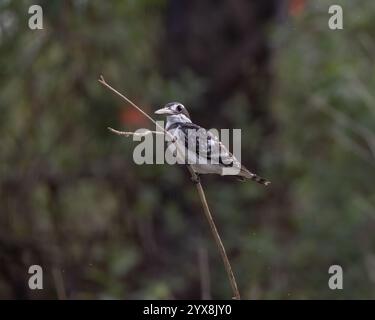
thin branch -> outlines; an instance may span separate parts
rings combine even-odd
[[[157,134],[164,135],[164,132],[156,131],[146,130],[143,132],[131,132],[119,131],[114,129],[110,127],[107,127],[109,131],[110,131],[118,135],[122,135],[127,137],[132,136],[137,136],[142,137],[151,134]]]
[[[187,166],[194,181],[198,181],[196,184],[197,189],[204,211],[206,217],[210,226],[212,233],[218,249],[222,258],[233,293],[234,294],[233,299],[240,299],[240,295],[234,274],[232,270],[231,265],[227,256],[226,251],[216,227],[206,199],[204,191],[201,184],[198,179],[197,175],[189,165]]]
[[[215,241],[223,261],[233,293],[233,299],[240,299],[240,295],[234,274],[233,273],[229,260],[227,256],[226,251],[216,227],[207,202],[204,191],[197,175],[191,167],[190,165],[186,165],[192,177],[193,181],[196,181],[196,186],[203,208],[205,215],[207,219]],[[160,129],[171,138],[172,141],[174,141],[173,135],[162,127],[150,116],[134,103],[129,99],[111,86],[106,82],[103,76],[100,76],[99,82],[106,87],[126,101],[134,107],[150,120]],[[108,128],[108,129],[117,134],[127,136],[133,134],[128,132],[123,133],[123,132]]]
[[[130,104],[139,111],[151,121],[160,129],[166,133],[169,133],[162,127],[150,116],[134,103],[129,99],[111,86],[107,83],[102,75],[101,75],[99,80],[98,81],[103,85],[112,91]]]

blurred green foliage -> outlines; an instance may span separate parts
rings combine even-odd
[[[202,178],[208,200],[229,255],[244,299],[375,298],[374,172],[375,154],[375,83],[373,58],[375,54],[375,3],[371,1],[339,1],[344,10],[344,30],[332,31],[328,29],[328,1],[200,1],[148,0],[106,1],[68,0],[40,1],[44,11],[44,30],[28,30],[28,8],[33,1],[4,1],[0,2],[0,204],[0,298],[58,298],[58,281],[51,270],[60,270],[67,298],[133,299],[202,298],[229,298],[231,293],[224,269],[204,217],[198,197],[183,167],[152,165],[136,166],[131,158],[135,142],[108,133],[106,126],[129,130],[152,125],[96,81],[100,75],[150,112],[168,101],[180,101],[187,106],[195,122],[207,127],[242,129],[242,156],[244,164],[274,182],[266,189],[252,183],[239,183],[233,179],[210,176]],[[32,291],[27,288],[28,266],[39,263],[44,269],[44,291]],[[328,267],[339,263],[344,269],[344,291],[333,291],[328,288]]]

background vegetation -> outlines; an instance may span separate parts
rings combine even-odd
[[[99,85],[97,79],[100,74],[150,112],[169,101],[180,101],[188,107],[194,121],[208,128],[242,128],[242,160],[248,167],[272,180],[271,188],[213,176],[202,178],[207,197],[232,263],[244,299],[375,298],[375,196],[374,192],[375,136],[375,84],[374,71],[375,1],[334,1],[344,8],[344,31],[331,31],[328,27],[330,1],[281,0],[259,1],[231,0],[129,0],[125,1],[51,0],[39,1],[44,10],[44,31],[28,30],[28,8],[34,1],[0,0],[0,298],[101,298],[135,299],[198,298],[230,298],[230,288],[197,195],[184,167],[154,165],[136,166],[131,158],[135,142],[109,134],[107,126],[128,130],[152,126],[144,117]],[[39,263],[44,268],[44,291],[32,291],[27,288],[28,266]],[[328,267],[339,263],[344,269],[344,291],[331,291],[328,287]]]

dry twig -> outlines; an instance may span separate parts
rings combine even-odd
[[[119,131],[114,129],[110,127],[108,127],[109,130],[114,133],[118,135],[122,135],[127,137],[131,136],[135,136],[142,137],[151,134],[159,134],[164,135],[164,132],[156,131],[146,130],[143,132],[129,132]]]

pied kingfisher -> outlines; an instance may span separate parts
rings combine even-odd
[[[181,103],[175,102],[170,102],[154,113],[167,115],[166,129],[173,137],[172,143],[178,143],[184,152],[184,159],[188,161],[194,171],[197,175],[204,174],[234,175],[238,177],[242,180],[249,179],[266,186],[271,183],[263,178],[251,172],[242,165],[228,150],[219,140],[214,134],[195,124],[191,121],[189,113]]]

